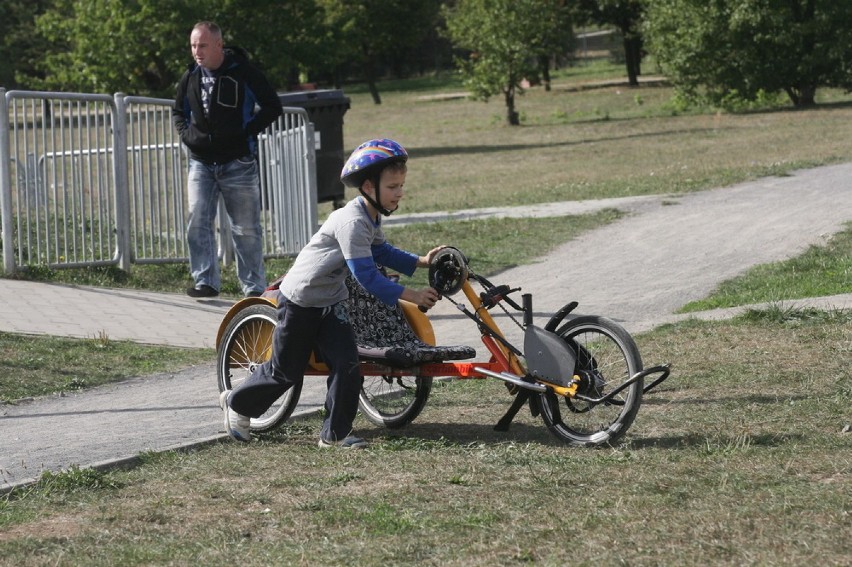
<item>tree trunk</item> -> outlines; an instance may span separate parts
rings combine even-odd
[[[795,107],[799,108],[803,108],[815,106],[816,102],[815,103],[816,86],[808,85],[807,86],[797,87],[787,91]]]
[[[377,88],[377,86],[374,78],[370,77],[368,80],[368,84],[369,90],[373,100],[374,104],[379,105],[381,104],[381,98]]]
[[[364,68],[365,78],[368,84],[369,91],[372,97],[374,104],[379,105],[381,104],[381,98],[376,85],[376,75],[375,71],[374,58],[366,45],[363,46],[364,62]]]
[[[623,42],[627,73],[630,86],[639,86],[638,78],[641,74],[641,38],[629,35],[625,35]]]
[[[793,7],[794,19],[805,31],[802,37],[801,42],[804,57],[813,57],[816,49],[817,41],[817,36],[814,30],[816,3],[814,0],[808,0],[803,7],[797,2],[792,3]],[[798,96],[798,100],[794,102],[795,106],[799,108],[810,107],[815,105],[815,96],[818,84],[815,82],[811,84],[804,81],[813,80],[813,76],[806,76],[801,84],[794,86]]]
[[[542,81],[547,92],[551,91],[550,63],[550,57],[547,55],[539,56],[539,66],[542,77]]]
[[[516,126],[520,125],[519,116],[518,112],[515,110],[514,99],[514,86],[504,91],[505,102],[507,111],[507,121],[510,126]]]

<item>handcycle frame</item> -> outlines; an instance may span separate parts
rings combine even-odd
[[[469,270],[465,262],[463,274],[453,292],[461,290],[469,305],[445,297],[478,326],[483,344],[491,355],[488,361],[426,362],[409,368],[399,368],[372,360],[361,359],[360,368],[363,377],[379,377],[389,382],[413,376],[428,380],[428,387],[418,405],[405,409],[410,414],[405,419],[384,421],[389,428],[408,424],[421,410],[426,401],[433,378],[444,377],[463,379],[495,378],[505,382],[515,401],[494,429],[506,430],[519,409],[528,401],[533,415],[541,415],[551,432],[562,440],[574,445],[593,446],[613,443],[627,431],[636,415],[642,396],[670,377],[670,369],[667,364],[644,369],[637,348],[627,331],[609,319],[592,316],[579,317],[574,321],[563,322],[577,306],[576,302],[569,303],[552,316],[543,330],[534,326],[532,320],[532,296],[524,293],[521,306],[509,296],[520,290],[494,284]],[[529,337],[531,328],[548,340],[542,343],[532,339],[538,356],[527,356],[507,339],[489,311],[498,305],[512,318],[504,303],[523,315],[523,327]],[[424,343],[437,345],[430,319],[413,304],[400,300],[402,310],[415,335]],[[612,344],[624,361],[617,382],[603,378],[602,363],[590,352],[600,344]],[[588,414],[600,406],[616,412],[615,417],[609,417],[587,429],[578,429],[562,420],[560,406],[565,403],[570,415]],[[217,351],[229,346],[222,344],[230,322],[250,305],[277,305],[273,297],[245,298],[233,306],[220,326],[217,341]],[[328,368],[313,354],[305,372],[305,376],[328,376]],[[543,355],[546,366],[556,364],[560,375],[541,376],[536,366]],[[594,335],[594,340],[583,347],[577,337],[586,331]],[[574,371],[565,371],[566,362],[552,362],[553,357],[562,360],[567,356],[571,360],[570,366]],[[287,418],[298,400],[300,388],[289,404]],[[270,334],[257,339],[271,344],[272,326],[264,331]],[[477,282],[485,290],[477,295],[470,280]],[[221,375],[225,365],[220,362],[220,390],[227,387]],[[362,411],[370,404],[362,391]],[[654,375],[658,376],[646,387],[643,380]],[[262,352],[262,359],[271,355],[270,350]],[[558,337],[557,342],[547,337]]]

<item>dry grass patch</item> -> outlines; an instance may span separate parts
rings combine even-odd
[[[559,87],[571,83],[566,78],[550,92],[535,87],[517,101],[525,124],[519,127],[504,126],[500,100],[485,103],[464,99],[418,102],[416,92],[387,92],[381,105],[374,105],[366,94],[351,94],[352,106],[345,116],[345,152],[368,138],[383,136],[395,138],[408,148],[412,159],[406,185],[405,212],[458,209],[635,195],[678,193],[711,188],[806,167],[852,159],[845,125],[852,121],[852,95],[822,90],[833,101],[809,111],[781,110],[732,114],[700,108],[685,113],[672,106],[672,89],[664,86],[644,86],[634,89],[613,86],[573,92]]]

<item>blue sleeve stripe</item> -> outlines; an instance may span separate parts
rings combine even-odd
[[[417,265],[418,256],[399,249],[386,242],[379,245],[375,245],[371,247],[373,256],[379,264],[400,272],[408,276],[412,275],[416,269]]]
[[[256,102],[256,98],[253,92],[248,85],[244,85],[245,101],[243,107],[243,128],[246,130],[249,124],[254,118],[252,114]],[[251,154],[257,154],[257,141],[254,136],[248,135],[246,138]]]
[[[244,87],[245,98],[243,106],[243,127],[246,127],[253,118],[253,112],[256,102],[256,97],[250,87],[246,84]]]
[[[348,267],[360,285],[383,302],[389,305],[395,305],[398,301],[403,291],[404,287],[397,283],[391,281],[380,273],[376,267],[375,262],[372,258],[356,258],[346,260]]]

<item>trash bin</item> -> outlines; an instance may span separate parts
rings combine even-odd
[[[343,116],[350,107],[350,99],[344,96],[342,90],[313,90],[278,94],[283,107],[296,107],[305,109],[314,127],[316,147],[317,201],[322,202],[333,201],[336,209],[344,205],[344,187],[339,179],[345,160],[343,141]]]

